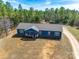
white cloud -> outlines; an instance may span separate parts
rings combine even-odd
[[[11,4],[14,8],[18,8],[18,5],[21,4],[24,9],[28,9],[30,6],[31,8],[31,6],[21,3],[15,0],[3,0],[5,4],[6,1],[7,3],[7,1],[11,3]]]
[[[45,8],[58,8],[63,7],[67,9],[67,8],[73,10],[73,9],[78,10],[79,10],[79,3],[72,3],[74,4],[62,5],[44,5],[41,7],[42,6],[36,7],[34,8],[41,10],[45,10]]]
[[[49,2],[44,3],[47,5],[51,4],[51,2],[47,1]]]
[[[30,5],[24,4],[15,0],[3,0],[5,3],[7,1],[11,3],[11,6],[12,4],[14,8],[18,8],[18,5],[21,4],[24,9],[29,9],[29,7],[34,7],[34,9],[45,10],[45,8],[60,8],[62,6],[66,8],[72,9],[79,10],[79,2],[71,4],[61,5],[51,5],[51,1],[53,0],[46,0],[45,4],[39,5],[41,4],[37,5]]]
[[[74,4],[63,5],[63,7],[71,9],[74,9],[79,10],[79,3],[72,3]]]
[[[45,5],[50,5],[51,4],[51,0],[46,0]]]
[[[5,1],[9,1],[7,0],[2,0]]]

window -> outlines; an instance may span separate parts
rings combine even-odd
[[[54,35],[56,36],[60,36],[60,32],[55,32]]]
[[[25,35],[26,36],[28,36],[27,32]]]
[[[43,33],[41,32],[40,30],[39,34]]]
[[[24,31],[21,29],[20,28],[19,33],[23,33]]]
[[[50,35],[50,32],[48,32],[48,35]]]

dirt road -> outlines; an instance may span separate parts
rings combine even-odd
[[[76,38],[68,31],[66,27],[63,27],[63,32],[67,37],[69,40],[71,44],[73,49],[74,57],[75,59],[79,59],[79,44]]]

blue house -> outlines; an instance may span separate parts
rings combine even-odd
[[[62,35],[62,25],[56,24],[43,24],[29,23],[20,23],[17,27],[17,35],[21,36],[25,37],[23,36],[27,37],[38,38],[38,37],[45,38],[59,39],[61,39]]]

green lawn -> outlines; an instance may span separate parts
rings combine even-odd
[[[75,28],[77,27],[71,27],[69,26],[67,27],[68,29],[78,40],[79,42],[79,29]]]

